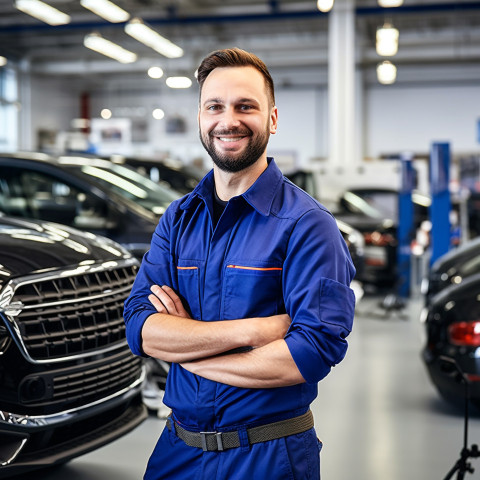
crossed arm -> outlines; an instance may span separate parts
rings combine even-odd
[[[209,322],[198,321],[190,318],[180,299],[172,289],[167,286],[160,287],[154,284],[149,300],[159,312],[148,317],[142,330],[143,349],[146,354],[172,362],[179,363],[186,369],[205,378],[234,386],[246,388],[270,388],[297,384],[305,381],[297,367],[283,338],[290,324],[290,318],[287,314],[268,317]],[[234,349],[248,346],[254,347],[249,352],[224,354]]]

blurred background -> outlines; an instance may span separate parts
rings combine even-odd
[[[353,285],[357,298],[356,322],[348,358],[320,386],[320,395],[313,408],[320,437],[326,436],[324,472],[328,478],[349,479],[443,478],[460,453],[466,388],[469,396],[471,436],[480,437],[480,126],[480,1],[470,0],[120,0],[0,0],[0,216],[64,225],[119,242],[138,262],[148,249],[153,229],[171,201],[190,192],[213,165],[198,139],[196,69],[203,58],[213,50],[236,46],[255,53],[267,64],[275,82],[279,127],[267,149],[285,175],[331,210],[350,250],[357,272]],[[169,364],[147,360],[142,398],[151,415],[139,428],[113,443],[41,478],[140,478],[149,453],[163,425],[166,410],[162,400]],[[116,449],[128,450],[143,447],[126,465],[115,471]],[[6,323],[15,321],[0,309],[0,355]],[[0,357],[0,373],[12,369]],[[14,460],[0,448],[0,479],[3,457]],[[0,284],[0,297],[11,283]],[[0,415],[0,440],[5,421]],[[0,251],[0,267],[7,261]],[[1,232],[12,228],[0,225]]]

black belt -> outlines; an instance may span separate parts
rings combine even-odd
[[[167,419],[167,427],[170,431],[173,429],[177,436],[189,446],[203,449],[203,451],[221,451],[234,448],[237,448],[241,446],[239,431],[215,432],[193,432],[185,429],[177,423],[169,416]],[[313,415],[310,409],[305,414],[289,419],[255,427],[249,428],[246,431],[248,438],[249,444],[254,444],[268,441],[304,432],[313,428],[314,424]]]

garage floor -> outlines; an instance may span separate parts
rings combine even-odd
[[[420,358],[422,330],[418,320],[421,307],[421,299],[410,300],[403,319],[396,314],[386,318],[378,307],[379,298],[366,297],[358,305],[354,332],[350,336],[350,349],[346,359],[319,385],[319,395],[313,407],[317,432],[324,443],[322,454],[322,479],[327,480],[443,480],[458,457],[463,443],[463,414],[453,410],[439,399],[430,383]],[[138,480],[142,478],[145,465],[156,440],[164,425],[164,421],[152,416],[132,433],[110,445],[77,459],[62,467],[21,477],[21,479],[62,480]],[[470,420],[469,444],[480,443],[480,416]],[[480,459],[472,459],[472,466],[478,471],[464,478],[480,478]]]

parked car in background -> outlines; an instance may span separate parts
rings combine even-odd
[[[396,190],[385,188],[353,188],[344,192],[336,206],[332,207],[334,215],[341,220],[346,222],[362,233],[365,243],[364,269],[358,278],[364,282],[378,287],[392,289],[396,288],[398,280],[397,265],[397,248],[398,244],[397,231],[399,220],[398,204],[400,196]],[[430,204],[430,198],[415,191],[412,196],[414,215],[412,235],[412,241],[415,237],[415,233],[423,221],[428,220],[428,208]]]
[[[132,355],[126,342],[123,315],[123,304],[129,293],[138,268],[138,261],[119,245],[107,239],[48,222],[8,218],[0,213],[0,478],[5,478],[31,470],[62,463],[108,443],[132,430],[146,418],[146,409],[142,402],[141,389],[145,374],[141,359]]]
[[[452,285],[460,285],[466,278],[480,273],[480,236],[454,249],[439,258],[432,266],[422,284],[422,292],[425,296],[425,302],[427,306],[433,297],[442,290]]]
[[[110,159],[115,163],[132,167],[138,172],[146,176],[155,182],[177,191],[183,194],[187,194],[193,190],[206,173],[191,165],[186,165],[178,161],[171,159],[158,159],[113,155]]]
[[[357,281],[362,278],[364,269],[364,254],[365,242],[362,234],[350,224],[334,215],[336,220],[337,225],[347,245],[354,264],[356,269],[356,274],[355,278]],[[296,170],[285,175],[288,179],[318,200],[318,193],[312,172],[303,170]],[[358,285],[357,299],[363,295],[363,289]],[[331,205],[325,205],[325,206],[331,210]]]
[[[107,160],[93,158],[69,156],[54,157],[43,154],[0,154],[0,211],[14,217],[27,218],[56,222],[82,230],[105,236],[122,244],[138,258],[141,258],[149,247],[152,235],[160,217],[172,201],[181,197],[180,193],[152,181],[128,167],[115,164]]]
[[[448,402],[463,408],[465,396],[465,384],[459,380],[460,376],[457,369],[452,369],[450,362],[456,362],[457,366],[469,383],[470,397],[473,404],[480,408],[480,273],[476,273],[464,279],[458,284],[453,283],[445,287],[432,297],[422,314],[426,335],[425,343],[422,353],[422,357],[432,382],[442,397]]]

